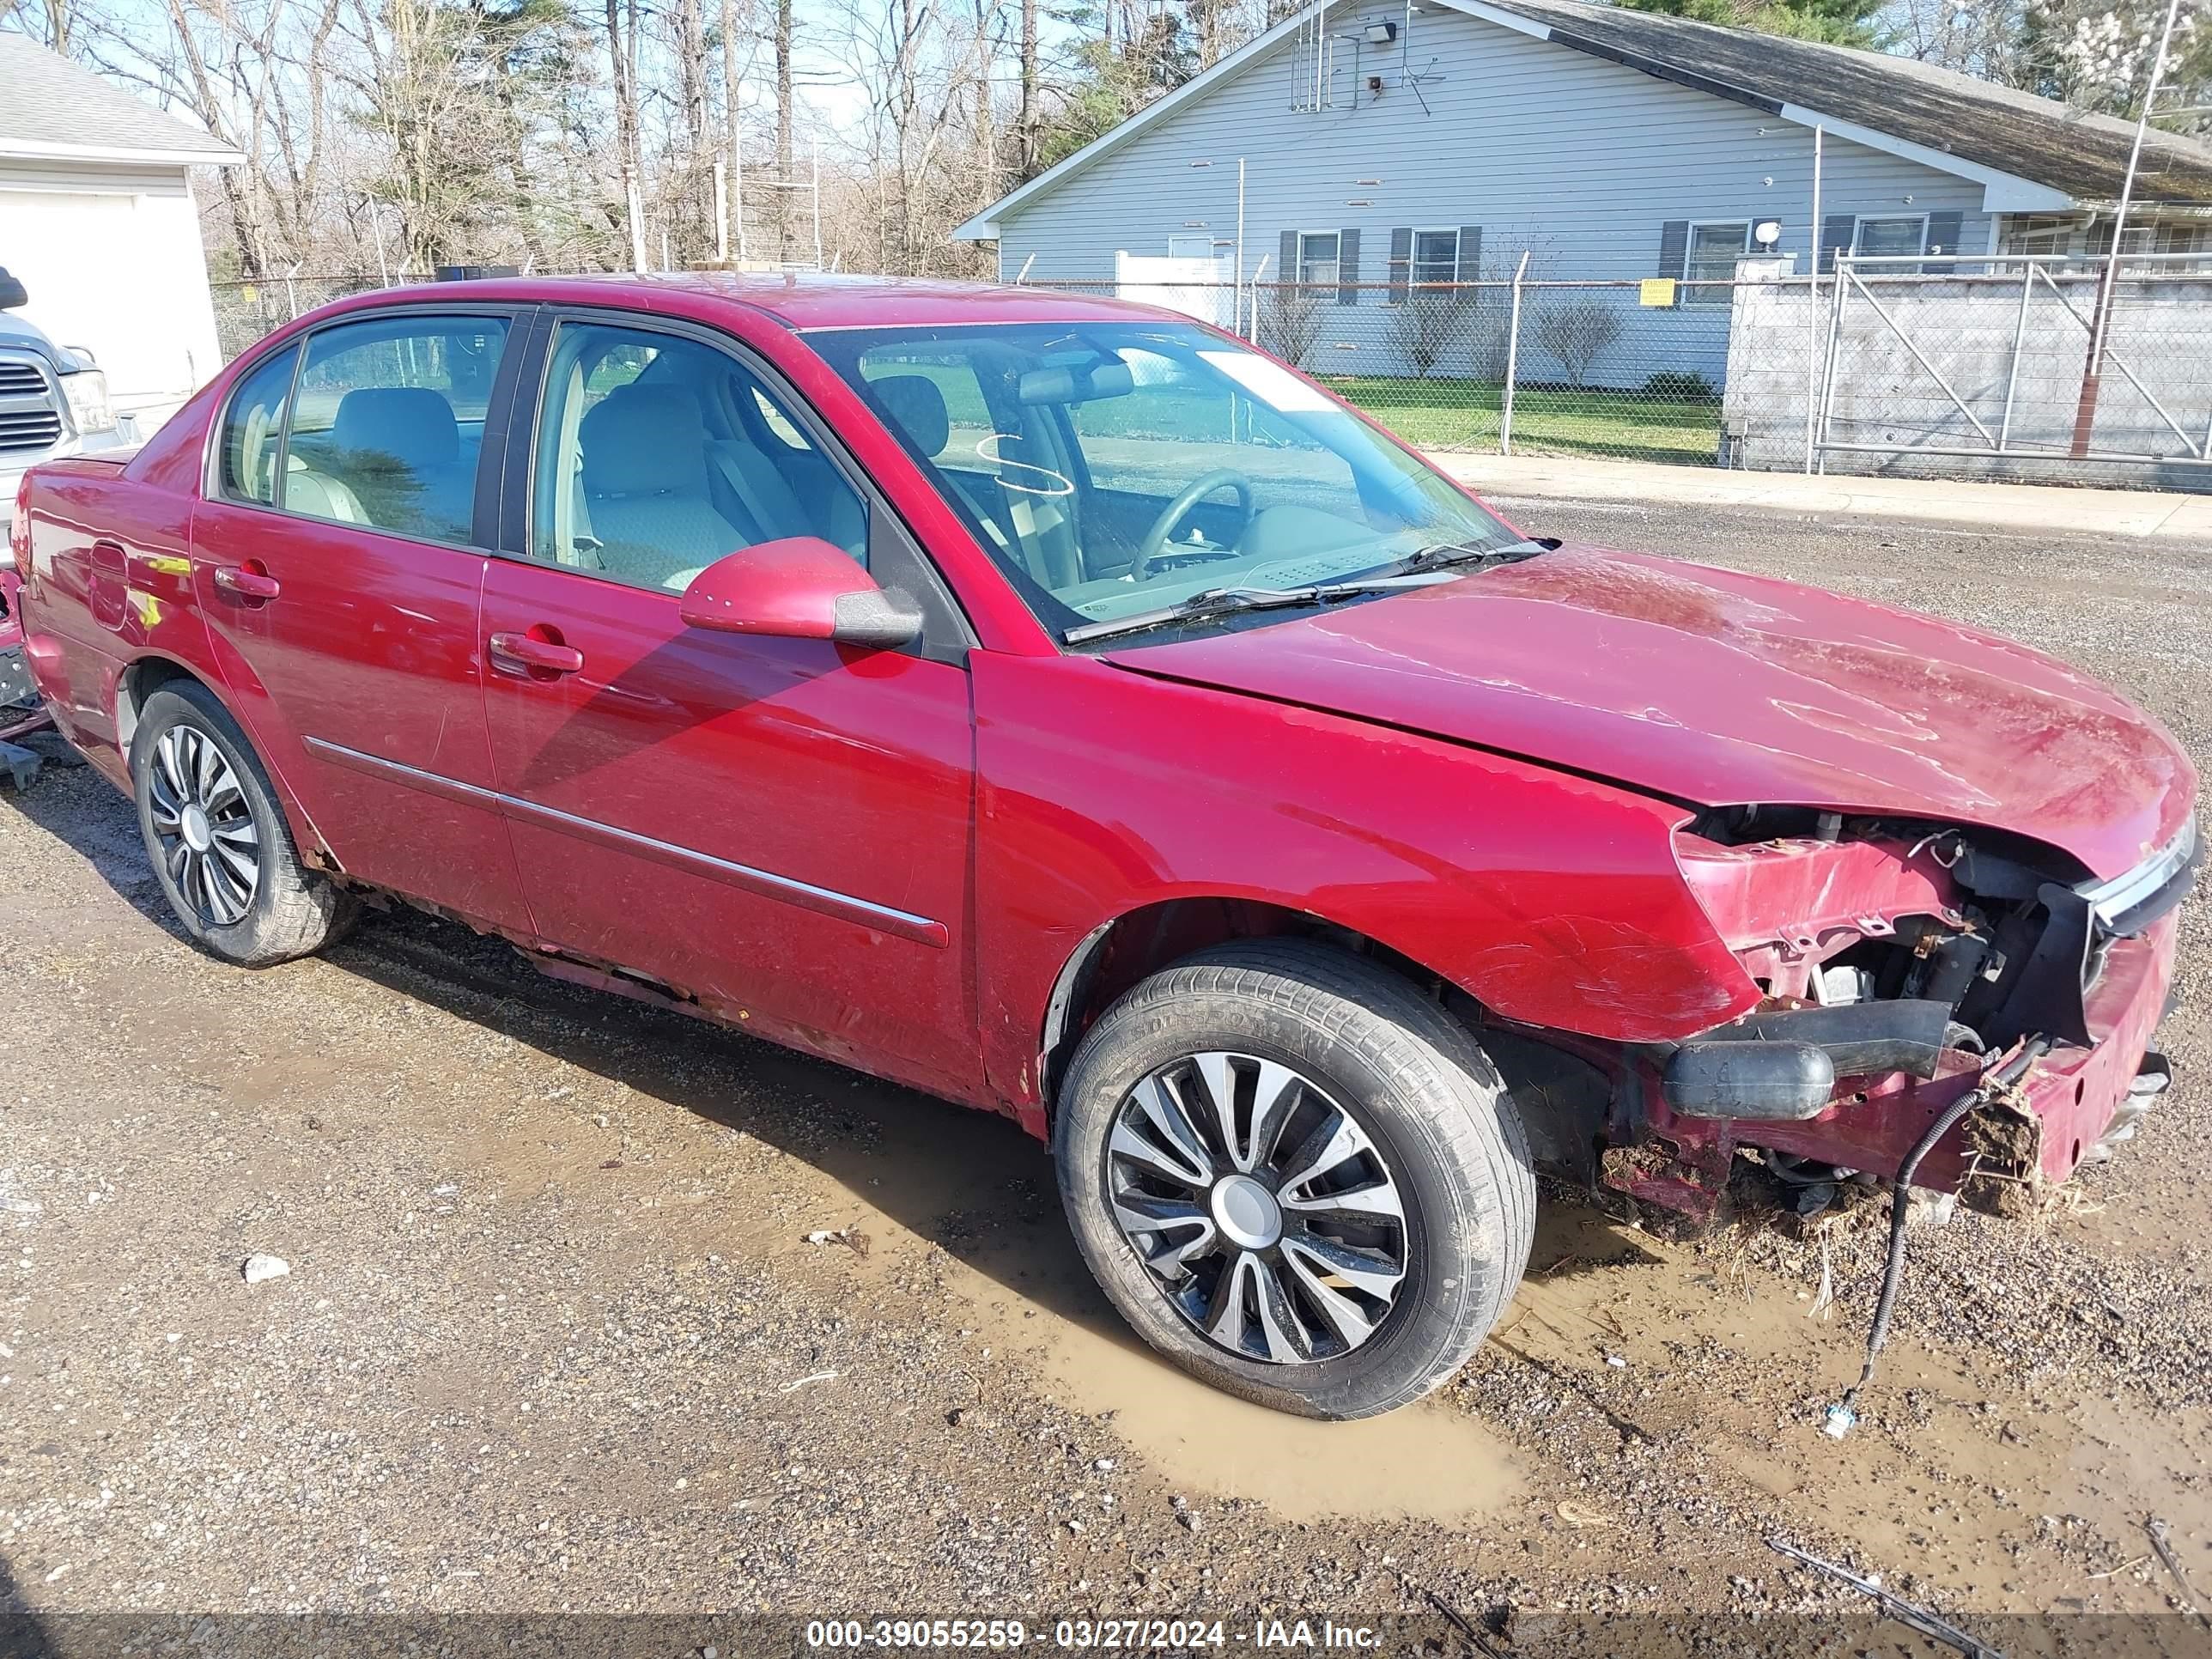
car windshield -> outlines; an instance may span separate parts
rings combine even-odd
[[[1413,453],[1270,358],[1197,326],[1137,322],[815,331],[809,341],[880,415],[1048,627],[1064,638],[1118,631],[1109,626],[1196,601],[1186,629],[1282,618],[1284,590],[1334,584],[1445,549],[1470,555],[1516,544],[1516,533]],[[1269,609],[1232,603],[1247,590],[1277,600]]]

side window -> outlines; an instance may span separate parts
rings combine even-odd
[[[279,505],[277,459],[299,353],[296,348],[281,353],[251,373],[233,392],[225,418],[220,447],[219,494],[229,500]]]
[[[632,586],[679,592],[703,568],[727,553],[763,543],[805,535],[828,539],[865,564],[867,535],[866,505],[782,403],[751,374],[724,352],[683,336],[601,324],[566,324],[556,335],[537,426],[530,550],[538,562],[585,569]]]
[[[471,544],[476,477],[489,403],[509,328],[501,318],[411,316],[372,319],[321,330],[310,338],[291,417],[283,501],[289,511],[440,542]]]

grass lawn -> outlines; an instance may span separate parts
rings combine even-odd
[[[1633,390],[1523,388],[1516,396],[1514,442],[1516,452],[1711,465],[1717,456],[1722,417],[1719,403],[1654,399]],[[1321,375],[1322,382],[1417,447],[1496,452],[1499,441],[1502,385],[1469,379]],[[1230,434],[1223,427],[1225,406],[1216,386],[1193,386],[1147,387],[1141,396],[1103,398],[1075,405],[1074,422],[1082,438],[1186,439]],[[939,385],[953,428],[987,434],[993,428],[973,372],[963,366],[903,357],[882,371],[927,376]]]
[[[1522,388],[1516,392],[1513,439],[1516,453],[1583,455],[1711,465],[1717,458],[1721,426],[1720,404],[1656,400],[1632,391]],[[1419,448],[1497,450],[1499,434],[1503,386],[1497,383],[1450,378],[1414,379],[1321,375],[1323,383]]]

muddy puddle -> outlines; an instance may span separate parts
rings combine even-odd
[[[1212,1389],[1135,1345],[1135,1339],[1103,1323],[1115,1317],[1101,1297],[1097,1320],[1030,1321],[1020,1301],[986,1281],[961,1287],[975,1305],[983,1326],[1031,1352],[1066,1404],[1109,1419],[1118,1435],[1170,1479],[1214,1496],[1258,1500],[1284,1519],[1310,1520],[1333,1515],[1458,1521],[1492,1512],[1517,1493],[1521,1482],[1502,1443],[1474,1419],[1432,1402],[1356,1423],[1326,1423],[1288,1417]],[[1077,1273],[1084,1271],[1071,1244],[1065,1251]]]
[[[1052,1398],[1105,1421],[1130,1449],[1190,1496],[1251,1500],[1293,1522],[1332,1516],[1462,1521],[1496,1511],[1518,1494],[1522,1482],[1501,1439],[1466,1414],[1431,1403],[1356,1424],[1331,1424],[1291,1418],[1207,1388],[1153,1354],[1123,1325],[1085,1267],[1062,1217],[1048,1154],[1011,1126],[912,1097],[892,1095],[888,1111],[854,1103],[868,1120],[852,1146],[817,1149],[792,1178],[816,1187],[815,1203],[826,1227],[851,1227],[869,1239],[854,1267],[867,1277],[895,1277],[909,1271],[937,1245],[946,1257],[938,1282],[963,1304],[960,1327],[976,1346],[1019,1353],[1043,1376]]]

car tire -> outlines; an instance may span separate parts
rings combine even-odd
[[[1053,1146],[1065,1206],[1082,1253],[1100,1285],[1138,1334],[1187,1371],[1228,1392],[1286,1413],[1339,1420],[1376,1415],[1421,1397],[1455,1374],[1493,1327],[1517,1288],[1532,1243],[1536,1191],[1528,1142],[1500,1075],[1468,1030],[1402,976],[1360,957],[1298,940],[1246,940],[1209,949],[1144,981],[1119,999],[1089,1030],[1071,1061],[1056,1108]]]
[[[139,714],[130,748],[130,767],[140,826],[157,881],[188,936],[210,955],[239,966],[265,967],[313,953],[343,933],[358,911],[354,896],[303,864],[266,773],[239,726],[210,692],[194,681],[173,681],[151,694]]]

